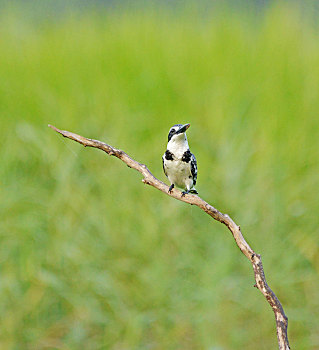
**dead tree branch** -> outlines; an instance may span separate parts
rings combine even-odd
[[[65,137],[73,140],[85,146],[97,148],[105,152],[109,155],[117,157],[124,162],[127,166],[136,170],[143,175],[143,183],[154,187],[169,196],[189,204],[198,206],[214,219],[226,225],[231,232],[238,246],[244,255],[249,259],[252,264],[256,282],[255,287],[257,287],[265,297],[270,305],[275,315],[279,350],[289,350],[290,348],[287,334],[288,320],[284,312],[282,305],[274,293],[268,285],[266,281],[260,254],[254,252],[245,240],[238,225],[226,214],[222,213],[202,199],[199,196],[188,194],[181,198],[181,192],[175,189],[170,193],[168,193],[169,186],[156,178],[152,174],[145,164],[140,163],[131,158],[128,154],[107,144],[97,140],[89,139],[71,132],[60,130],[53,126],[48,126]]]

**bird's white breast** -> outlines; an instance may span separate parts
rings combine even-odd
[[[182,161],[178,159],[179,160],[166,160],[165,163],[166,172],[170,182],[176,184],[176,186],[183,188],[186,188],[186,184],[191,181],[192,182],[190,178],[191,174],[191,170],[190,163],[187,163]]]

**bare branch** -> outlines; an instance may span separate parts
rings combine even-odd
[[[131,158],[128,154],[107,144],[97,140],[89,139],[71,132],[60,130],[53,126],[48,126],[65,137],[73,140],[85,146],[97,148],[105,152],[109,155],[117,157],[121,160],[128,166],[140,172],[143,176],[142,183],[150,185],[161,191],[171,197],[189,204],[198,206],[214,219],[226,225],[232,234],[238,246],[244,255],[249,259],[252,264],[254,272],[256,284],[254,286],[258,288],[265,297],[272,309],[275,315],[279,350],[289,350],[290,348],[287,334],[288,320],[284,312],[282,305],[274,293],[268,285],[266,281],[260,254],[254,252],[245,240],[238,225],[226,214],[222,213],[202,199],[198,196],[192,194],[188,194],[182,197],[180,191],[174,189],[169,193],[169,186],[156,178],[152,174],[145,164],[140,163]]]

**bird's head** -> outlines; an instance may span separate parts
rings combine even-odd
[[[186,140],[186,131],[190,126],[190,124],[177,124],[173,126],[170,129],[168,136],[168,142],[173,141],[179,141]]]

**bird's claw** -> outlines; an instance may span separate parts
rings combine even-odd
[[[171,194],[174,187],[174,184],[172,184],[169,188],[168,193]]]
[[[197,194],[199,193],[195,190],[193,189],[191,190],[183,191],[181,197],[183,197],[187,194],[191,193],[192,194]]]

